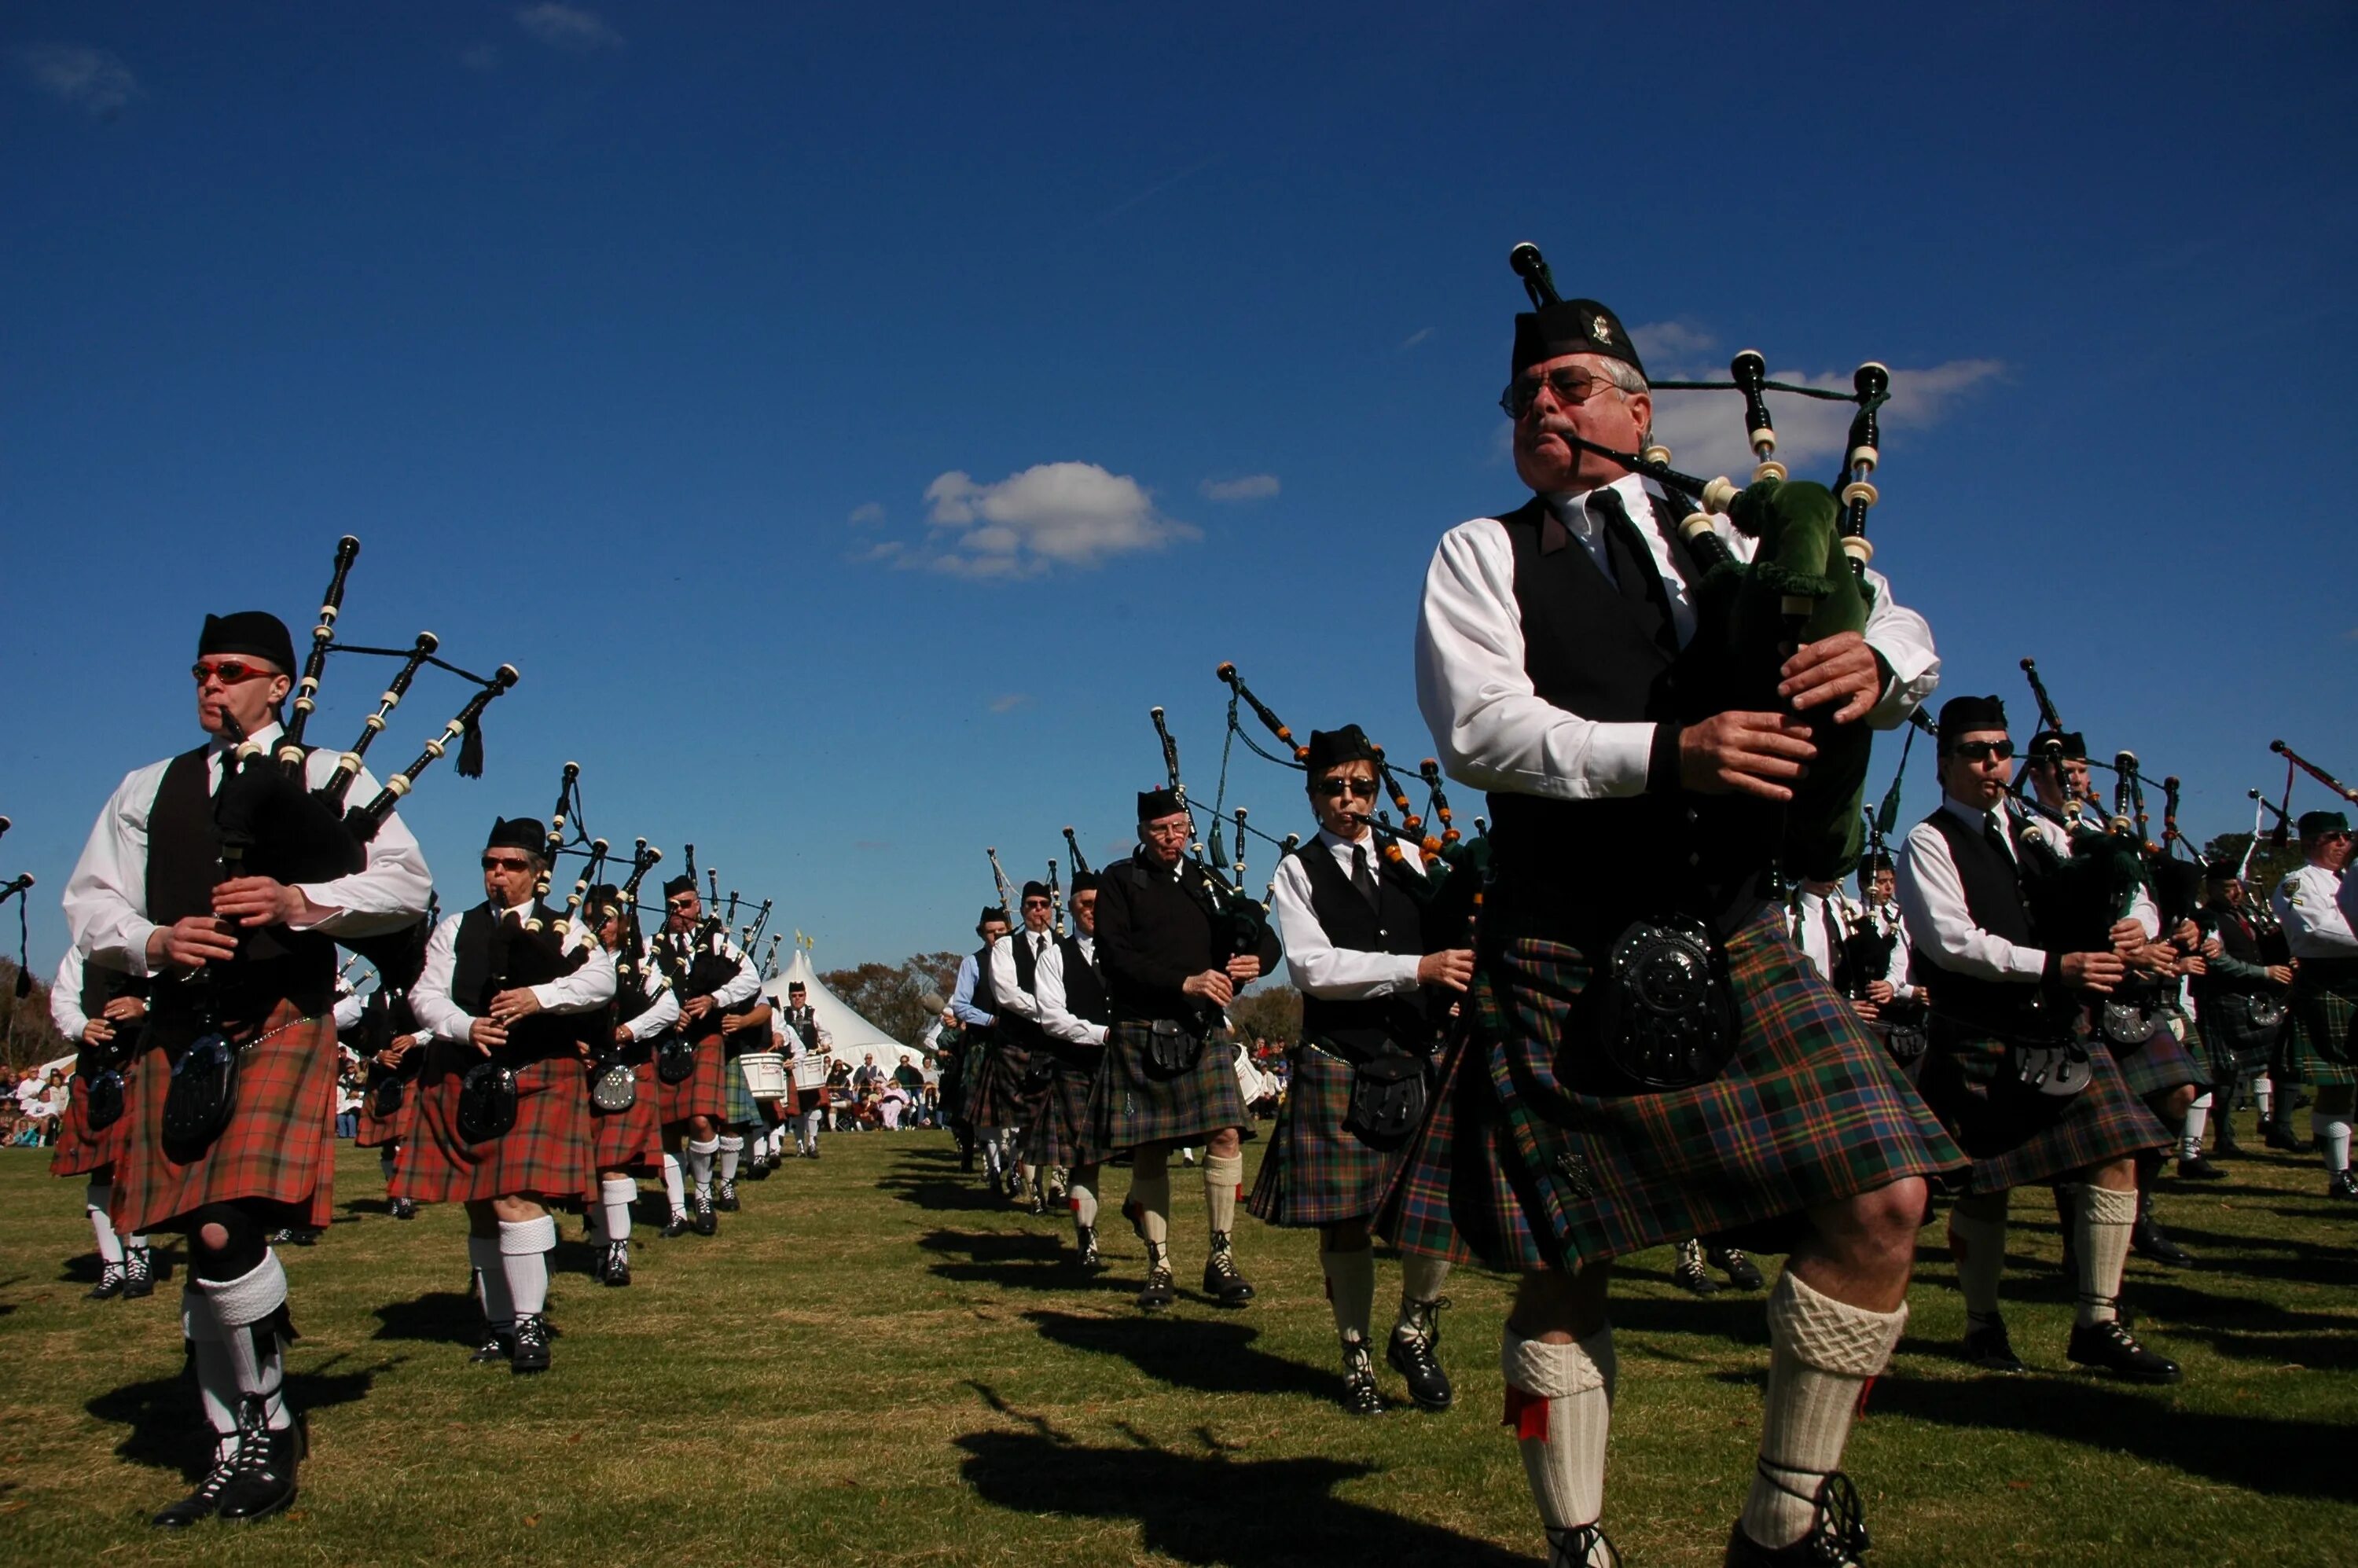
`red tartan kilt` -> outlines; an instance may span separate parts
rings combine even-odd
[[[194,1023],[152,1020],[146,1038],[151,1043],[127,1077],[112,1215],[118,1231],[126,1235],[171,1227],[170,1222],[206,1204],[262,1199],[304,1211],[304,1223],[323,1229],[332,1218],[333,1120],[338,1057],[332,1016],[305,1019],[291,1002],[281,1001],[267,1017],[254,1045],[239,1054],[234,1105],[224,1130],[193,1163],[177,1164],[162,1150],[162,1118],[170,1078],[165,1044],[189,1038]]]
[[[373,1095],[364,1094],[359,1114],[355,1146],[359,1148],[379,1148],[405,1142],[413,1136],[420,1091],[418,1084],[415,1081],[403,1085],[401,1105],[391,1118],[379,1118],[370,1108],[373,1102]]]
[[[651,1172],[659,1169],[662,1156],[661,1124],[658,1113],[658,1083],[651,1062],[633,1067],[636,1093],[632,1108],[620,1113],[607,1113],[590,1108],[593,1165],[596,1171],[622,1170]]]
[[[676,1085],[657,1084],[660,1094],[659,1115],[663,1129],[685,1126],[692,1117],[702,1116],[718,1122],[725,1118],[727,1108],[726,1073],[733,1068],[726,1059],[722,1034],[717,1032],[696,1040],[696,1069],[688,1078]]]
[[[518,1105],[515,1123],[504,1135],[471,1144],[458,1132],[457,1114],[464,1072],[482,1058],[471,1048],[437,1041],[416,1087],[418,1106],[413,1136],[403,1151],[388,1195],[427,1204],[531,1195],[546,1200],[569,1201],[592,1197],[596,1193],[586,1083],[580,1061],[568,1056],[531,1063],[517,1073]]]
[[[129,1109],[128,1072],[125,1068],[125,1112],[103,1131],[92,1132],[87,1125],[87,1098],[82,1086],[76,1086],[59,1119],[59,1135],[54,1149],[49,1173],[58,1178],[101,1173],[119,1158],[132,1119]]]

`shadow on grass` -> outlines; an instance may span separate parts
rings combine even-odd
[[[1953,1427],[2014,1431],[2135,1455],[2142,1460],[2266,1495],[2346,1500],[2348,1493],[2347,1425],[2328,1421],[2284,1421],[2172,1409],[2162,1397],[2090,1381],[2050,1378],[1994,1378],[1964,1382],[1891,1379],[1877,1382],[1873,1396],[1875,1411]]]
[[[1336,1486],[1376,1473],[1379,1467],[1365,1462],[1314,1456],[1260,1460],[1232,1457],[1199,1431],[1203,1452],[1177,1452],[1129,1430],[1127,1445],[1090,1446],[1068,1438],[1044,1421],[1008,1410],[988,1389],[984,1397],[1033,1431],[985,1430],[959,1436],[962,1477],[987,1504],[1023,1515],[1139,1521],[1143,1550],[1191,1564],[1261,1563],[1362,1568],[1368,1563],[1412,1563],[1441,1568],[1502,1568],[1533,1562],[1479,1540],[1331,1495]]]
[[[1150,1317],[1141,1314],[1112,1317],[1037,1310],[1022,1314],[1044,1338],[1065,1348],[1127,1358],[1143,1374],[1169,1386],[1212,1393],[1306,1393],[1332,1399],[1339,1390],[1339,1370],[1314,1368],[1254,1347],[1261,1331],[1244,1323],[1181,1316]]]
[[[1076,1266],[1076,1249],[1068,1232],[1001,1233],[935,1230],[918,1241],[919,1248],[940,1258],[929,1266],[933,1273],[943,1279],[1020,1289],[1051,1291],[1062,1295],[1126,1289],[1107,1271],[1087,1275]]]
[[[212,1459],[212,1435],[191,1375],[184,1374],[124,1385],[90,1400],[84,1407],[93,1417],[130,1428],[114,1451],[125,1461],[176,1472],[192,1483],[208,1470]],[[288,1371],[284,1396],[292,1410],[305,1412],[366,1399],[375,1377],[396,1364],[388,1361],[362,1370],[335,1371],[341,1355],[310,1372]]]
[[[482,1311],[471,1294],[462,1292],[430,1292],[409,1301],[387,1303],[374,1309],[380,1324],[372,1339],[472,1344],[483,1324]]]

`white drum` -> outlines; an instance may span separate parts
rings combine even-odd
[[[829,1062],[827,1057],[817,1054],[806,1054],[794,1058],[790,1064],[793,1087],[797,1090],[818,1090],[826,1086]]]
[[[757,1100],[783,1099],[786,1094],[788,1082],[785,1059],[779,1052],[747,1053],[739,1059],[751,1097]]]

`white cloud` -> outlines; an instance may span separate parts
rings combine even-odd
[[[1003,715],[1032,704],[1033,698],[1029,693],[1005,693],[990,699],[987,705],[988,710],[994,715]]]
[[[1430,338],[1434,330],[1429,326],[1418,330],[1407,337],[1399,346],[1399,350],[1403,351],[1415,347]]]
[[[1682,362],[1696,354],[1708,353],[1716,347],[1716,340],[1705,332],[1683,323],[1670,321],[1640,325],[1629,330],[1630,341],[1656,373],[1669,374],[1662,367],[1668,363]],[[1671,374],[1670,379],[1686,379],[1682,374]]]
[[[855,508],[848,516],[848,523],[854,527],[872,526],[882,522],[887,514],[885,509],[880,503],[869,502]]]
[[[1114,556],[1159,550],[1174,542],[1200,538],[1198,529],[1158,512],[1150,494],[1137,481],[1090,463],[1065,461],[1036,465],[999,481],[982,484],[962,470],[945,472],[925,490],[933,530],[926,548],[881,544],[864,557],[978,579],[1033,577],[1059,565],[1087,569]]]
[[[124,64],[110,52],[84,46],[51,44],[23,47],[15,52],[20,67],[33,83],[57,100],[81,108],[96,117],[112,118],[143,92],[137,81]]]
[[[1746,440],[1741,402],[1734,393],[1668,393],[1655,395],[1655,439],[1671,449],[1671,467],[1704,478],[1725,473],[1740,481],[1749,474],[1754,460]],[[1892,369],[1890,400],[1879,410],[1878,420],[1887,436],[1893,430],[1927,427],[1942,421],[1965,397],[2006,373],[2003,361],[1978,358],[1955,360],[1924,369]],[[1843,453],[1855,405],[1771,394],[1768,396],[1778,436],[1778,457],[1797,473],[1823,480]],[[1850,393],[1853,376],[1847,372],[1805,373],[1771,366],[1768,379]],[[1665,366],[1653,372],[1671,379],[1681,378]]]
[[[460,51],[460,61],[464,68],[478,72],[488,72],[495,70],[500,62],[500,52],[497,47],[488,42],[478,42]]]
[[[1205,480],[1200,486],[1202,495],[1214,502],[1229,503],[1269,498],[1279,494],[1282,483],[1275,475],[1261,473],[1224,481]]]
[[[550,0],[518,9],[516,23],[536,40],[554,48],[582,53],[622,47],[622,37],[601,18],[588,10]]]

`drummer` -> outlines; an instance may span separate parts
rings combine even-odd
[[[827,1085],[832,1038],[809,1003],[806,984],[798,980],[788,983],[785,1010],[780,1018],[792,1066],[797,1153],[801,1158],[815,1160],[820,1156],[818,1137],[827,1102]]]

